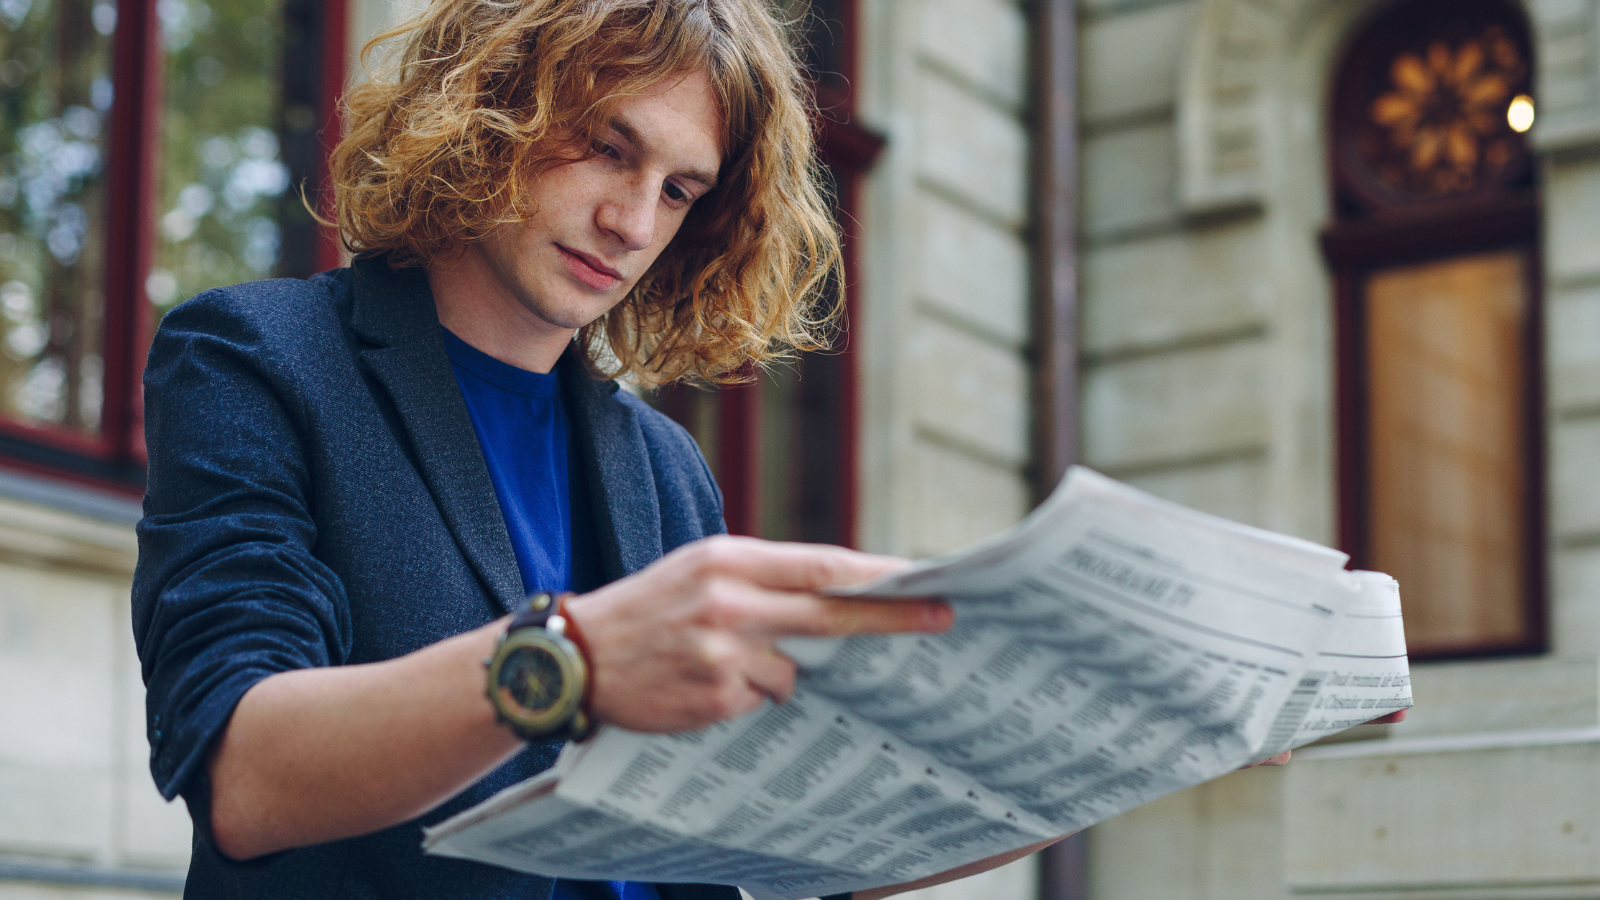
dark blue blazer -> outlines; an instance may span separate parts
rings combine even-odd
[[[145,374],[148,481],[133,594],[133,628],[147,690],[147,723],[156,783],[167,799],[183,794],[197,825],[187,896],[252,898],[547,898],[551,881],[481,864],[422,855],[420,830],[544,769],[554,761],[557,745],[533,746],[456,798],[418,820],[362,837],[299,849],[243,864],[220,857],[208,838],[205,757],[243,693],[262,678],[287,670],[388,660],[482,625],[512,610],[524,593],[515,556],[469,416],[445,354],[431,294],[420,270],[392,270],[380,259],[309,279],[260,282],[207,292],[168,313],[155,337]],[[574,523],[594,536],[601,583],[637,571],[679,545],[724,530],[720,495],[694,443],[681,428],[613,384],[591,379],[570,352],[559,367],[574,434]],[[738,900],[731,887],[663,886],[663,900]]]

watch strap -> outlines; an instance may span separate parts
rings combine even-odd
[[[556,614],[565,598],[573,596],[572,592],[537,592],[530,595],[527,600],[512,618],[507,632],[529,627],[544,628],[550,617]]]
[[[593,687],[593,674],[587,645],[577,627],[565,610],[566,601],[577,594],[569,592],[537,592],[529,596],[523,605],[514,615],[506,631],[507,637],[522,629],[533,628],[550,631],[551,619],[559,616],[558,627],[552,631],[570,644],[582,659],[585,675],[580,703],[574,717],[560,731],[541,735],[524,734],[514,723],[506,722],[521,736],[528,740],[560,739],[582,741],[593,733],[596,725],[588,712],[589,700]]]

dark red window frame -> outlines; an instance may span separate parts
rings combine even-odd
[[[143,438],[141,375],[155,321],[143,288],[151,266],[156,237],[156,194],[162,91],[162,55],[157,0],[117,0],[117,25],[113,40],[112,78],[115,90],[105,176],[107,197],[105,220],[97,224],[107,235],[104,280],[104,399],[99,433],[96,437],[0,418],[0,467],[72,482],[129,496],[142,495],[146,460]],[[331,0],[322,6],[320,65],[319,127],[324,151],[312,182],[318,187],[326,182],[326,155],[339,131],[337,100],[345,79],[347,11],[345,0]],[[340,264],[338,237],[325,229],[316,252],[319,270]]]
[[[1392,266],[1428,262],[1495,250],[1523,252],[1528,315],[1519,339],[1525,365],[1521,443],[1526,460],[1523,540],[1524,636],[1522,640],[1436,647],[1414,644],[1409,648],[1413,660],[1454,659],[1539,654],[1549,648],[1544,374],[1543,369],[1544,297],[1540,266],[1542,238],[1540,190],[1531,151],[1522,176],[1460,195],[1424,200],[1398,198],[1377,185],[1355,147],[1351,121],[1363,111],[1352,105],[1363,95],[1360,76],[1375,33],[1406,34],[1406,28],[1374,28],[1373,23],[1407,11],[1401,3],[1377,7],[1367,22],[1355,29],[1334,85],[1330,119],[1329,164],[1334,221],[1321,234],[1321,250],[1334,278],[1337,493],[1338,539],[1356,569],[1371,566],[1369,423],[1365,306],[1367,281],[1374,271]],[[1511,16],[1524,16],[1518,5],[1501,0],[1452,0],[1464,16],[1486,8],[1508,10]],[[1533,44],[1524,19],[1513,36],[1525,47]]]
[[[858,545],[858,370],[853,325],[859,318],[860,182],[884,146],[884,139],[856,122],[854,90],[858,68],[859,9],[857,0],[841,0],[832,10],[841,31],[834,35],[829,74],[812,84],[817,106],[816,135],[819,156],[834,178],[836,210],[842,233],[843,275],[839,331],[828,353],[833,370],[828,404],[834,410],[831,456],[838,463],[826,486],[806,484],[804,490],[832,490],[829,502],[840,512],[837,530],[828,539],[845,547]],[[716,478],[724,496],[724,515],[730,534],[761,535],[764,512],[763,384],[754,382],[721,387],[715,391],[715,446],[706,448],[716,464]],[[690,408],[679,388],[664,391],[660,405],[665,412],[689,426]]]

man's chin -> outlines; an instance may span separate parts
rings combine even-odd
[[[545,321],[559,328],[575,330],[583,328],[605,315],[622,299],[621,294],[614,299],[608,298],[599,300],[589,299],[548,306],[535,304],[528,304],[530,311]]]

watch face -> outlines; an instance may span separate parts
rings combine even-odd
[[[540,646],[519,646],[510,649],[498,670],[497,688],[501,695],[503,704],[524,709],[533,714],[544,713],[556,705],[563,697],[566,675],[560,660],[547,648]]]
[[[488,694],[498,716],[520,736],[532,740],[561,732],[576,717],[581,718],[581,708],[587,677],[587,667],[581,651],[563,636],[547,632],[540,628],[523,628],[508,634],[489,663]]]

